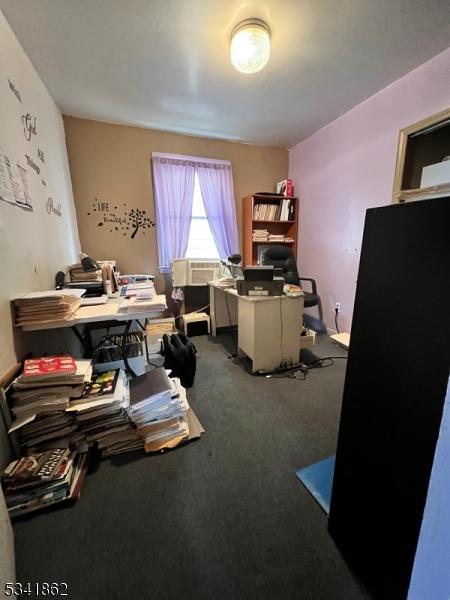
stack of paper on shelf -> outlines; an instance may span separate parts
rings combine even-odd
[[[59,445],[63,447],[76,446],[82,441],[82,437],[77,432],[77,427],[72,416],[64,412],[70,406],[70,399],[80,396],[83,392],[84,384],[90,380],[92,372],[92,365],[90,360],[75,360],[68,355],[25,360],[23,373],[14,381],[11,396],[12,403],[11,410],[15,418],[10,427],[9,432],[18,430],[20,445],[28,448],[45,447]]]
[[[151,299],[141,298],[137,296],[125,297],[119,305],[119,311],[124,312],[145,312],[158,314],[162,312],[167,308],[165,296],[163,295],[154,295]]]
[[[268,241],[273,242],[281,242],[285,241],[285,236],[282,234],[269,234],[268,239]]]
[[[269,233],[267,229],[255,229],[257,230],[253,230],[253,232],[252,237],[253,241],[257,241],[262,242],[267,241],[269,237]]]
[[[82,397],[71,401],[67,413],[74,415],[77,428],[83,435],[85,441],[88,446],[97,444],[103,456],[107,456],[143,447],[143,443],[128,415],[128,409],[130,401],[130,396],[128,382],[124,371],[118,369],[94,375],[90,383],[86,385]]]
[[[85,289],[65,289],[40,292],[31,292],[14,300],[16,311],[16,324],[25,326],[37,325],[55,321],[68,319],[78,309],[81,304],[81,296],[85,293]]]
[[[85,271],[80,262],[70,266],[68,270],[69,270],[70,281],[74,283],[91,282],[102,282],[102,270],[98,269],[91,271]]]
[[[79,497],[88,465],[89,454],[79,454],[64,448],[56,448],[48,451],[30,454],[10,463],[1,476],[1,481],[7,508],[11,517],[15,517],[68,500],[75,500]]]
[[[185,389],[177,378],[169,379],[165,368],[159,367],[141,376],[134,378],[130,383],[130,401],[129,414],[145,444],[145,451],[150,452],[168,448],[172,448],[188,438],[189,430],[186,415],[189,405],[187,401]]]

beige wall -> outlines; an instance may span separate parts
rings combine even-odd
[[[76,259],[78,248],[78,237],[61,114],[0,11],[0,158],[3,168],[7,160],[14,171],[12,182],[4,167],[0,172],[0,375],[6,372],[23,354],[15,348],[17,337],[11,316],[10,301],[14,296],[31,291],[53,289],[55,273]],[[0,590],[4,590],[5,581],[15,581],[12,529],[0,489]],[[26,172],[28,204],[34,209],[25,209],[16,202],[24,193],[23,186],[19,197],[14,194],[12,184],[19,173],[19,164]],[[9,461],[9,441],[0,415],[0,469]],[[31,114],[31,124],[36,118],[36,127],[25,136],[22,116]],[[51,209],[48,198],[52,198],[54,213]],[[21,349],[26,352],[32,349],[27,345]],[[27,156],[35,167],[29,166]]]
[[[239,231],[241,223],[241,198],[256,191],[273,191],[274,184],[287,176],[288,164],[288,152],[284,149],[213,140],[146,129],[98,122],[70,117],[64,117],[67,145],[81,245],[83,250],[97,259],[116,258],[121,272],[156,272],[157,262],[156,232],[154,228],[138,231],[134,239],[129,238],[131,230],[123,231],[121,224],[97,226],[103,215],[93,205],[95,199],[108,204],[107,213],[121,217],[127,209],[138,208],[146,210],[150,218],[154,220],[154,207],[150,163],[151,152],[163,152],[230,160],[232,164]]]
[[[66,149],[63,124],[61,114],[0,11],[0,107],[0,152],[7,156],[14,169],[18,172],[17,163],[25,168],[33,211],[14,204],[14,197],[4,186],[0,187],[0,227],[0,376],[17,360],[15,346],[17,339],[11,318],[10,301],[13,297],[30,291],[53,289],[55,272],[64,269],[77,258],[79,243]],[[25,136],[22,118],[27,113],[31,114],[32,123],[36,119],[35,133]],[[37,168],[33,169],[27,163],[27,155]],[[10,88],[8,80],[12,83],[18,95]],[[48,203],[52,199],[54,212]],[[31,349],[24,347],[23,353]]]

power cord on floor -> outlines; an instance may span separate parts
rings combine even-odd
[[[230,309],[228,301],[228,294],[226,291],[224,295],[225,297],[225,302],[228,316],[229,324],[230,328],[233,327]],[[229,354],[228,357],[229,359],[233,358],[238,357],[238,347],[234,338],[233,336],[232,338],[235,350],[234,354]]]
[[[347,359],[347,356],[329,356],[327,357],[317,358],[310,361],[298,363],[295,365],[278,368],[271,372],[263,371],[259,371],[257,375],[263,375],[267,378],[292,378],[300,380],[305,380],[308,373],[311,369],[331,367],[336,359]]]
[[[210,304],[207,305],[201,308],[197,309],[191,312],[194,313],[201,312],[205,310],[210,307]],[[180,314],[174,318],[174,321],[176,325],[177,320],[185,316],[185,313],[181,314]],[[190,312],[189,314],[191,314]]]
[[[336,306],[335,311],[335,324],[337,333],[340,333],[338,325],[338,316],[339,310]]]

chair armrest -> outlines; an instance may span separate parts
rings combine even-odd
[[[304,281],[308,281],[311,283],[312,293],[316,295],[317,295],[317,287],[315,279],[303,277],[299,277],[300,282]]]

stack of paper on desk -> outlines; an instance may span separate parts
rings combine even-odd
[[[170,380],[164,368],[160,367],[132,380],[130,384],[130,401],[129,414],[145,444],[145,451],[150,452],[166,448],[171,448],[188,438],[189,429],[185,412],[190,408],[186,396],[186,392],[176,377]]]
[[[167,308],[165,296],[163,295],[157,295],[150,299],[146,298],[140,298],[137,296],[127,297],[123,299],[119,306],[119,311],[124,312],[150,312],[161,313]]]
[[[83,289],[79,289],[69,290],[66,289],[62,290],[54,290],[42,292],[32,292],[13,300],[16,310],[16,323],[19,325],[37,325],[55,321],[68,319],[78,309],[81,304],[81,296],[87,291]]]

